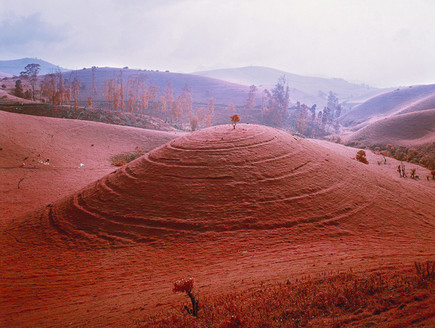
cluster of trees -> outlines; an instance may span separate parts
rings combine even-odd
[[[314,137],[323,136],[329,134],[332,130],[338,133],[339,129],[338,117],[342,114],[342,107],[340,104],[336,94],[331,91],[329,91],[327,106],[323,110],[317,111],[315,103],[312,107],[297,102],[296,106],[291,108],[290,120],[290,124],[294,131],[296,131],[300,134],[307,136]]]
[[[57,105],[70,104],[72,99],[74,103],[74,107],[78,108],[79,102],[80,83],[76,76],[71,84],[68,79],[64,79],[64,78],[61,72],[58,72],[54,74],[47,74],[41,82],[41,100],[44,102],[48,102]]]
[[[207,105],[193,107],[191,87],[186,84],[177,96],[170,80],[164,88],[155,87],[144,73],[124,79],[122,69],[118,76],[105,81],[103,91],[107,104],[111,109],[115,110],[146,114],[180,126],[189,125],[193,131],[202,126],[210,126],[214,113],[214,98],[210,98]],[[337,97],[333,92],[329,92],[327,105],[323,110],[317,111],[316,105],[310,106],[298,103],[289,109],[290,98],[288,85],[285,76],[281,76],[272,90],[265,89],[262,95],[261,112],[261,122],[268,125],[287,128],[302,135],[314,137],[326,135],[333,129],[337,132],[339,128],[337,118],[341,115],[342,109]],[[76,77],[70,83],[60,72],[45,75],[41,82],[40,100],[58,105],[69,104],[73,101],[74,107],[78,107],[81,84]],[[25,91],[20,80],[16,82],[15,94],[21,97],[35,100],[35,87],[38,80],[39,64],[28,64],[20,75],[31,83],[32,90]],[[256,105],[256,94],[258,90],[255,85],[251,85],[242,112],[246,118]],[[97,67],[92,67],[92,89],[91,94],[88,98],[88,106],[92,107],[94,98],[97,93],[96,84]],[[237,109],[233,102],[226,107],[231,116],[236,114]]]
[[[35,100],[35,92],[36,84],[38,80],[38,74],[40,69],[40,65],[32,63],[27,65],[24,69],[24,71],[20,72],[20,79],[17,80],[15,84],[15,88],[14,92],[15,96],[31,100]],[[24,90],[24,86],[21,79],[27,81],[30,85],[31,89]]]
[[[35,89],[38,78],[38,74],[40,69],[40,65],[38,64],[32,63],[25,66],[24,71],[20,72],[20,77],[21,77],[29,81],[32,91],[32,95],[31,99],[35,101]]]
[[[289,87],[286,81],[285,76],[279,77],[279,79],[274,88],[270,91],[265,89],[263,94],[261,111],[262,115],[262,123],[273,126],[285,126],[287,122],[288,117],[289,97]],[[249,95],[248,100],[249,102]]]
[[[435,170],[435,158],[428,156],[414,148],[401,147],[397,147],[391,144],[385,145],[374,145],[370,147],[375,153],[381,154],[385,156],[392,157],[396,159],[401,161],[405,161],[423,166],[431,170]]]
[[[71,98],[74,102],[74,106],[78,108],[79,100],[79,95],[80,83],[75,76],[71,84],[67,79],[64,79],[63,74],[60,72],[45,75],[43,79],[40,83],[40,93],[39,97],[42,102],[46,102],[58,105],[69,104],[71,103]],[[36,95],[37,91],[36,88],[38,81],[38,75],[41,65],[32,63],[26,66],[23,72],[20,73],[20,79],[16,80],[14,94],[18,97],[32,100],[36,100]],[[29,82],[31,89],[25,90],[21,79]]]
[[[276,84],[272,90],[264,90],[262,97],[261,112],[261,122],[267,125],[287,128],[302,135],[313,137],[327,135],[333,131],[338,132],[339,128],[338,118],[342,113],[342,107],[336,94],[331,91],[329,92],[327,105],[321,111],[317,110],[316,105],[310,106],[297,102],[295,106],[290,107],[289,87],[284,76],[278,79]],[[251,86],[244,109],[245,113],[251,110],[255,107],[255,94],[257,90],[256,86]]]
[[[201,106],[197,108],[193,108],[193,101],[191,87],[187,84],[181,89],[181,93],[176,96],[171,81],[167,81],[166,86],[160,91],[158,87],[153,85],[146,75],[130,76],[125,84],[121,70],[117,78],[106,80],[104,92],[107,104],[114,110],[133,112],[145,114],[160,118],[164,121],[180,125],[189,124],[192,130],[196,130],[200,125],[210,126],[214,113],[214,98],[209,99],[207,107]]]
[[[202,126],[211,126],[211,122],[214,116],[215,101],[212,97],[208,99],[208,104],[194,108],[191,89],[187,84],[183,87],[180,94],[176,96],[170,80],[165,87],[159,91],[159,87],[153,85],[146,75],[130,76],[126,82],[121,69],[118,77],[104,81],[104,94],[107,104],[114,110],[124,111],[147,114],[181,126],[189,124],[193,131]],[[46,74],[40,83],[40,94],[39,98],[42,102],[60,105],[73,103],[76,109],[79,105],[79,96],[82,85],[76,76],[71,83],[61,72]],[[19,97],[36,100],[36,87],[38,80],[39,64],[29,64],[21,74],[22,79],[29,81],[32,90],[26,90],[21,80],[17,80],[14,94]],[[94,98],[97,93],[96,82],[97,67],[93,66],[92,71],[92,89],[91,94],[88,98],[88,107],[92,107]],[[255,95],[254,93],[251,107],[255,106]]]

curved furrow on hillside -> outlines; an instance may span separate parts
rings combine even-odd
[[[274,129],[262,126],[239,124],[235,130],[229,125],[201,130],[171,141],[84,188],[78,192],[53,204],[49,222],[61,234],[93,240],[107,240],[113,243],[150,241],[209,232],[222,232],[247,230],[265,230],[298,227],[314,236],[321,227],[335,227],[339,233],[353,234],[363,227],[384,227],[387,232],[391,227],[401,225],[390,216],[383,215],[387,199],[381,186],[388,182],[370,173],[365,165],[340,156],[308,141]],[[399,203],[397,211],[407,212]],[[361,192],[355,193],[355,186],[361,186]]]

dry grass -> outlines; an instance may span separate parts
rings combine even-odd
[[[433,285],[433,275],[434,261],[415,264],[416,271],[410,270],[404,272],[374,273],[367,276],[354,274],[350,272],[313,278],[308,278],[292,283],[261,285],[256,289],[210,297],[199,298],[201,307],[197,318],[187,315],[180,305],[180,310],[150,316],[138,323],[138,327],[224,327],[228,328],[245,327],[302,327],[387,326],[406,327],[410,321],[422,323],[435,317]],[[411,310],[416,306],[418,311]]]
[[[416,271],[417,275],[422,282],[435,280],[435,261],[428,261],[424,262],[415,262],[414,264]]]

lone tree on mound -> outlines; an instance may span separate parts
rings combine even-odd
[[[185,292],[189,297],[191,301],[192,305],[192,309],[191,309],[187,306],[184,307],[188,313],[195,317],[197,317],[199,309],[199,301],[195,299],[195,295],[192,292],[192,291],[194,287],[194,282],[193,278],[189,278],[187,279],[183,278],[175,282],[174,285],[173,291],[174,293],[181,292]]]
[[[364,150],[360,150],[357,152],[356,159],[357,160],[365,164],[369,164],[366,158],[366,154]]]
[[[240,117],[236,114],[235,114],[231,116],[230,117],[234,130],[236,127],[237,122],[240,122]]]

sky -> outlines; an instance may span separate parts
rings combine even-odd
[[[167,70],[184,73],[221,68],[230,68],[246,66],[266,66],[301,75],[342,78],[352,82],[366,83],[378,87],[435,83],[435,0],[219,0],[0,0],[0,60],[16,59],[26,57],[39,58],[68,69],[77,69],[94,66],[107,66]]]

